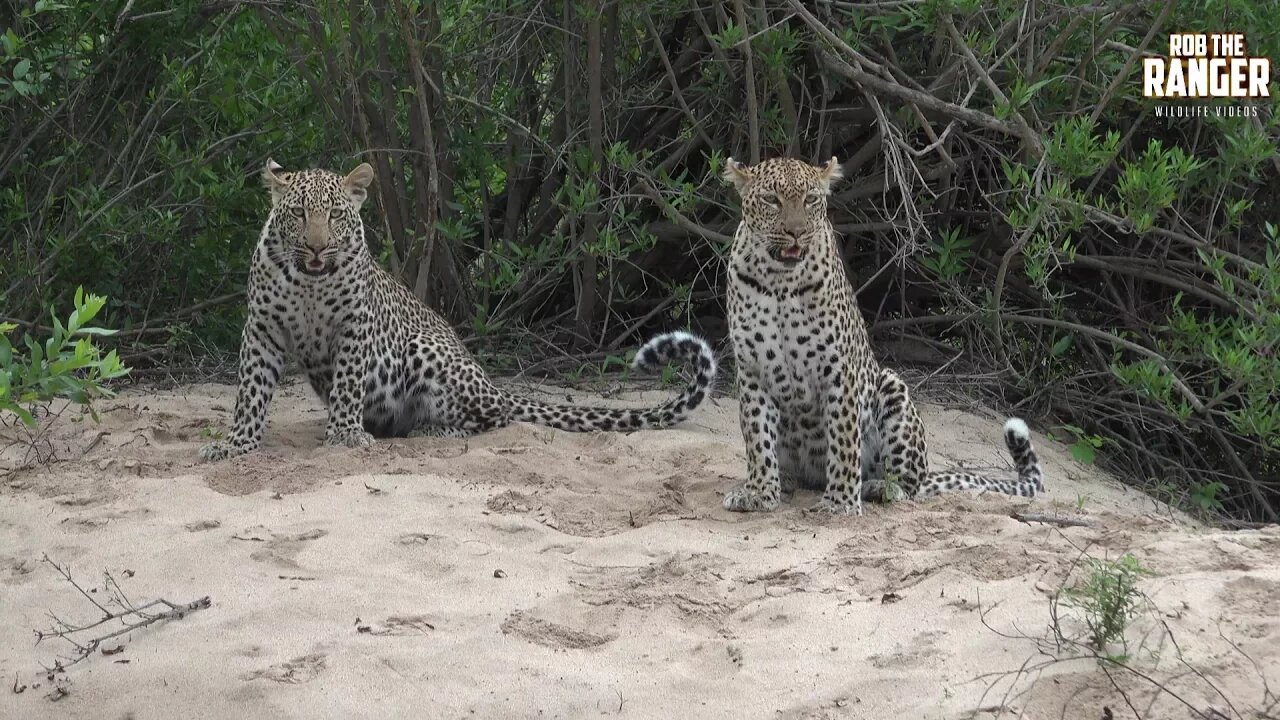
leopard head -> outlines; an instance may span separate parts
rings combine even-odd
[[[331,274],[346,261],[367,252],[359,212],[374,178],[374,169],[367,163],[361,164],[346,176],[320,169],[288,172],[269,158],[261,175],[271,195],[273,205],[267,224],[281,245],[272,249],[284,260],[291,261],[298,271],[311,277]]]
[[[815,242],[829,230],[827,202],[833,182],[843,176],[837,158],[833,157],[826,165],[820,167],[792,158],[767,159],[749,168],[729,157],[723,177],[735,186],[742,202],[742,221],[747,231],[744,241],[758,244],[778,269],[794,269],[807,257]]]

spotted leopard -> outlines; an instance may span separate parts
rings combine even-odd
[[[262,174],[273,204],[253,255],[247,293],[248,311],[240,348],[238,393],[229,437],[202,447],[201,456],[215,461],[258,449],[265,429],[268,408],[288,358],[294,358],[329,411],[324,441],[330,446],[365,447],[376,437],[415,435],[462,437],[522,420],[568,431],[624,431],[666,427],[681,421],[708,395],[716,373],[715,355],[703,339],[681,331],[654,337],[638,351],[633,366],[644,371],[655,371],[674,361],[688,363],[693,379],[676,398],[654,408],[610,409],[548,404],[509,393],[492,382],[448,323],[375,262],[366,244],[360,212],[375,174],[367,162],[345,176],[319,169],[288,172],[270,160]]]
[[[737,363],[741,426],[749,471],[745,482],[724,495],[724,508],[736,511],[772,510],[780,504],[783,491],[799,486],[824,490],[819,506],[834,512],[862,514],[862,499],[921,497],[954,490],[982,489],[1029,497],[1043,490],[1040,467],[1025,423],[1014,417],[1005,425],[1004,440],[1015,461],[1018,477],[1007,479],[960,471],[928,472],[923,425],[905,384],[895,372],[878,364],[871,351],[866,329],[839,254],[826,208],[832,183],[842,176],[836,157],[820,168],[795,159],[778,158],[747,167],[729,158],[724,177],[738,189],[743,214],[730,251],[728,289],[729,330]]]

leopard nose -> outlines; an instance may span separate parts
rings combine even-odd
[[[805,235],[807,228],[807,223],[802,219],[796,218],[790,220],[784,224],[783,228],[786,235],[797,240]]]

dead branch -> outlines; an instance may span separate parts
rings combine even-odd
[[[1033,131],[1017,108],[1013,107],[1008,98],[977,59],[952,21],[950,17],[943,17],[943,22],[952,40],[965,60],[991,92],[998,102],[1009,106],[1009,113],[1017,133],[1033,156],[1038,158],[1044,150],[1037,133]]]
[[[112,575],[105,573],[107,588],[112,591],[112,604],[120,609],[112,610],[97,601],[72,577],[69,567],[62,567],[46,555],[41,559],[50,566],[81,595],[103,614],[96,622],[85,624],[72,624],[50,614],[54,626],[47,630],[35,630],[37,645],[48,639],[62,639],[76,650],[69,660],[57,659],[52,670],[63,670],[88,658],[106,641],[158,623],[182,619],[192,613],[212,606],[208,596],[183,604],[177,604],[162,598],[136,606],[131,603]],[[86,639],[84,634],[117,620],[122,626],[110,631],[104,629]],[[160,607],[166,608],[157,613],[151,609]]]
[[[744,68],[743,73],[746,110],[748,121],[748,140],[751,165],[761,161],[761,154],[759,124],[753,55],[749,34],[738,44],[743,56]],[[742,0],[732,0],[738,26],[748,33],[750,26]]]
[[[1031,513],[1015,512],[1010,514],[1010,517],[1014,519],[1026,524],[1037,523],[1055,525],[1061,527],[1089,527],[1093,524],[1083,518],[1074,518],[1048,515],[1040,513]]]

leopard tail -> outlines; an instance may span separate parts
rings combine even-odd
[[[1037,455],[1031,443],[1029,429],[1026,423],[1018,418],[1009,418],[1004,427],[1004,437],[1005,443],[1014,461],[1018,474],[1018,495],[1030,497],[1044,490],[1042,472]]]
[[[663,404],[652,408],[611,408],[550,404],[510,394],[512,420],[524,421],[572,432],[611,431],[626,431],[669,427],[686,419],[692,410],[704,401],[712,388],[717,370],[715,355],[709,344],[700,337],[684,332],[671,332],[654,337],[638,350],[632,368],[649,373],[657,372],[674,360],[685,362],[693,377],[678,396]]]

